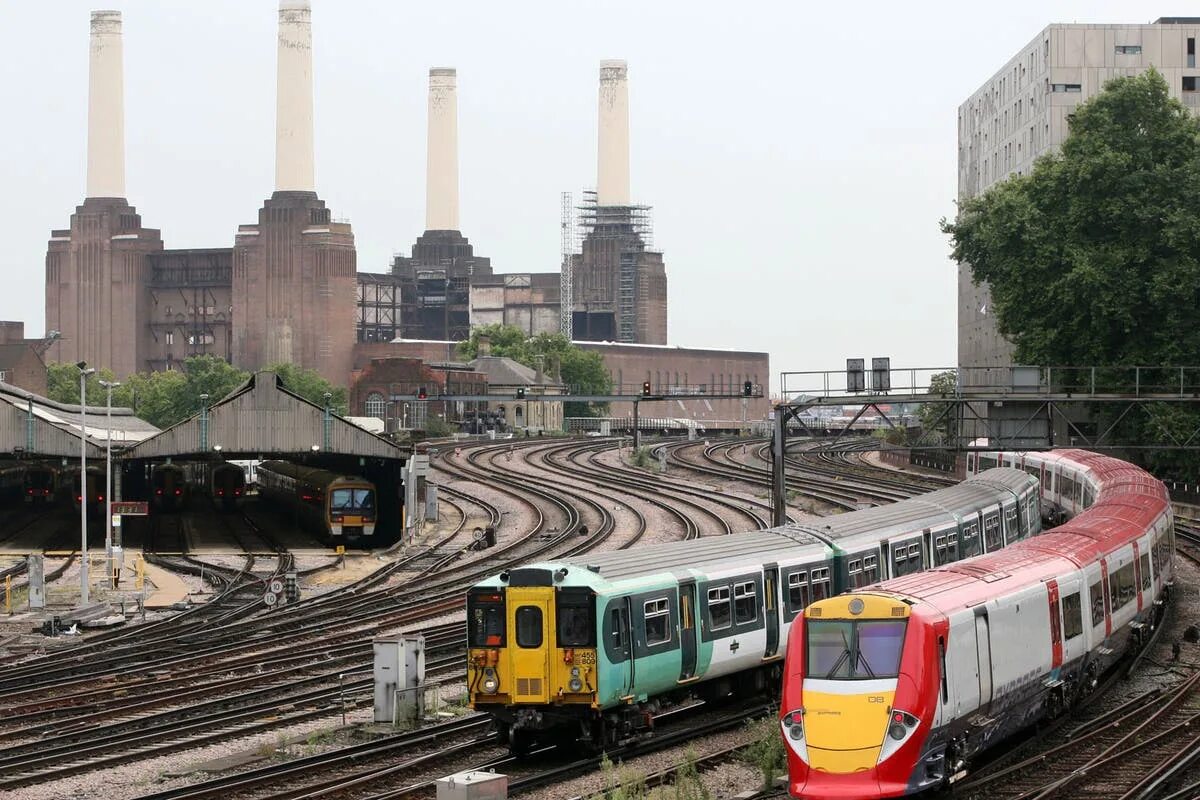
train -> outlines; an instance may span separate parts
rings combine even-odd
[[[376,489],[373,483],[360,477],[342,475],[326,470],[279,461],[265,461],[256,468],[260,496],[290,512],[302,528],[317,536],[322,542],[332,545],[348,543],[368,545],[373,541],[378,518]]]
[[[246,471],[239,465],[228,462],[192,462],[186,467],[187,479],[192,491],[199,492],[210,499],[216,508],[222,511],[229,512],[236,510],[240,500],[246,495]]]
[[[75,511],[80,511],[82,505],[86,502],[86,512],[89,517],[103,518],[106,510],[105,496],[106,486],[106,472],[102,467],[89,465],[86,469],[86,477],[81,479],[81,468],[77,465],[64,467],[60,473],[62,491],[69,491],[67,498]]]
[[[164,512],[170,512],[182,510],[187,506],[190,495],[188,480],[184,469],[180,465],[172,463],[156,464],[152,467],[151,480],[151,505],[155,511]]]
[[[896,503],[770,529],[575,557],[514,568],[480,581],[467,591],[468,690],[471,707],[490,714],[511,751],[521,755],[539,742],[571,743],[585,749],[602,749],[648,735],[655,711],[694,696],[709,699],[778,691],[783,674],[784,650],[793,618],[812,603],[889,578],[999,550],[1041,532],[1040,493],[1037,479],[1022,469],[1003,467],[981,472],[958,485]]]
[[[13,500],[19,499],[27,505],[49,505],[56,499],[58,487],[58,470],[49,463],[38,461],[18,461],[0,465],[0,496]]]
[[[1037,481],[1040,498],[1069,516],[1067,523],[1001,551],[889,580],[813,603],[798,616],[789,633],[779,725],[789,763],[789,796],[809,798],[882,798],[917,794],[962,777],[983,752],[1039,721],[1057,716],[1093,692],[1103,674],[1158,626],[1174,575],[1174,533],[1172,509],[1165,485],[1141,469],[1114,458],[1076,449],[1035,453],[982,453],[971,456],[968,471],[985,475],[996,465],[1022,470]]]

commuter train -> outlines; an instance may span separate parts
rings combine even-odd
[[[86,478],[81,480],[81,471],[78,465],[65,467],[61,472],[63,483],[62,490],[69,491],[68,499],[74,510],[79,511],[86,498],[87,513],[89,517],[103,518],[105,513],[106,474],[104,468],[89,465],[86,470]]]
[[[176,464],[155,464],[152,469],[151,478],[151,504],[156,511],[164,512],[179,511],[186,507],[189,497],[189,488],[184,469]]]
[[[49,505],[56,497],[58,471],[51,465],[44,462],[34,461],[20,461],[0,465],[0,496],[12,500],[21,499],[26,505]]]
[[[240,465],[227,462],[195,462],[188,465],[187,472],[188,481],[194,491],[198,491],[209,498],[218,509],[227,512],[236,510],[238,503],[246,494],[246,472]]]
[[[915,794],[961,776],[978,754],[1033,723],[1059,714],[1097,687],[1100,676],[1158,625],[1173,576],[1174,536],[1172,511],[1166,487],[1143,470],[1110,457],[1075,449],[1037,453],[987,453],[971,459],[970,471],[1004,463],[1036,478],[1042,499],[1072,517],[1066,524],[999,552],[896,578],[848,594],[815,602],[798,617],[789,634],[780,726],[789,760],[789,796],[809,798],[878,798]]]
[[[260,495],[288,510],[304,530],[311,532],[327,544],[359,543],[368,544],[373,541],[377,520],[377,498],[374,484],[364,479],[282,461],[265,461],[256,468]]]
[[[594,749],[620,743],[647,732],[654,708],[695,695],[708,698],[778,689],[790,623],[810,603],[890,577],[994,551],[1039,532],[1041,524],[1037,479],[1023,471],[1005,467],[984,472],[958,485],[900,502],[773,529],[582,556],[513,569],[482,581],[468,591],[468,689],[472,707],[490,713],[513,752],[521,753],[538,741],[575,742]]]

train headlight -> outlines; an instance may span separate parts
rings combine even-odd
[[[489,695],[494,694],[498,691],[499,684],[495,669],[491,667],[484,668],[484,678],[481,687],[484,693]]]
[[[903,711],[894,709],[889,715],[886,734],[881,747],[877,763],[881,763],[899,750],[901,746],[911,738],[918,728],[919,720],[913,715]]]
[[[577,666],[576,667],[572,667],[570,673],[572,678],[579,678],[581,674],[581,669]]]
[[[803,710],[795,710],[784,715],[781,721],[785,740],[788,746],[804,763],[808,763],[807,752],[807,745],[804,738]]]

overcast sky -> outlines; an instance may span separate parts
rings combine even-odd
[[[955,211],[957,106],[1050,22],[1146,22],[1179,9],[1127,2],[784,2],[422,2],[313,0],[317,189],[335,215],[352,221],[360,271],[386,271],[393,251],[406,252],[423,228],[427,71],[432,65],[458,68],[462,231],[498,271],[557,271],[561,191],[595,185],[598,63],[606,57],[629,61],[633,199],[654,206],[655,243],[665,254],[670,291],[670,343],[770,351],[772,372],[839,368],[847,357],[891,356],[894,367],[950,365],[956,354],[955,270],[937,220]],[[0,253],[0,319],[24,319],[29,336],[44,330],[44,255],[50,229],[65,227],[84,193],[89,12],[96,7],[124,11],[127,192],[147,226],[161,229],[166,248],[231,247],[238,223],[251,223],[273,187],[276,3],[272,0],[134,0],[27,2],[0,1],[0,188],[0,214],[6,234]]]

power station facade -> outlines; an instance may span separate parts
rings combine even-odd
[[[65,229],[52,231],[46,254],[46,326],[58,333],[45,358],[110,369],[117,375],[172,369],[190,355],[214,355],[248,370],[283,361],[316,370],[336,384],[346,383],[358,344],[398,339],[463,340],[474,325],[513,320],[531,333],[560,329],[561,319],[574,339],[641,344],[667,343],[667,286],[662,254],[652,248],[648,209],[630,199],[628,69],[623,61],[602,61],[599,93],[597,187],[576,210],[579,247],[563,259],[565,274],[497,273],[462,232],[459,217],[457,73],[451,68],[429,70],[426,227],[406,256],[396,256],[387,273],[358,273],[352,226],[335,218],[317,193],[315,178],[312,28],[310,0],[280,0],[278,31],[275,187],[252,223],[239,225],[231,246],[169,250],[126,199],[121,14],[114,11],[93,11],[91,22],[86,196]],[[564,296],[559,286],[574,285]]]

